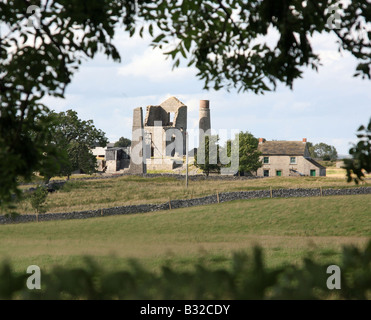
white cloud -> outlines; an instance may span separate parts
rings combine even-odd
[[[194,71],[191,68],[179,67],[172,70],[172,61],[170,58],[166,59],[165,55],[158,49],[147,48],[142,54],[136,54],[128,64],[123,66],[118,69],[118,75],[129,76],[144,77],[154,82],[173,81],[180,81],[187,77],[191,77],[194,75]]]

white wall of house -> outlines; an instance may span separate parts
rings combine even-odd
[[[96,156],[96,157],[101,155],[105,156],[105,150],[108,148],[106,147],[96,147],[92,149],[91,150],[94,156]]]
[[[326,170],[318,167],[306,159],[305,157],[292,155],[293,156],[283,155],[275,155],[273,156],[261,156],[260,158],[263,164],[263,166],[257,170],[257,176],[264,176],[264,171],[267,170],[269,171],[268,176],[279,176],[277,175],[285,176],[289,176],[304,175],[308,176],[313,175],[313,171],[311,175],[311,170],[315,170],[315,176],[322,176],[326,175]],[[264,158],[268,158],[268,163],[264,163]]]

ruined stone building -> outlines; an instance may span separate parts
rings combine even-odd
[[[175,97],[171,97],[157,106],[151,105],[147,106],[144,122],[144,140],[145,156],[147,160],[147,169],[156,170],[162,170],[173,169],[178,163],[182,163],[183,156],[186,152],[187,109],[187,106],[185,105]]]
[[[170,170],[182,165],[185,162],[183,158],[186,154],[187,110],[187,106],[175,97],[170,97],[159,105],[150,105],[146,107],[146,112],[143,120],[143,108],[138,108],[134,109],[133,122],[133,127],[132,150],[136,150],[136,152],[132,152],[129,172],[136,173],[143,173],[147,170]],[[210,134],[210,112],[208,100],[201,100],[199,117],[200,141],[203,141],[204,134]],[[146,160],[144,165],[139,162],[142,158]],[[143,151],[138,153],[139,149]]]
[[[321,165],[310,157],[306,137],[301,141],[267,141],[261,137],[259,140],[258,150],[262,153],[261,159],[263,166],[257,170],[257,176],[326,176],[326,168]]]
[[[133,111],[132,144],[128,150],[123,150],[123,148],[103,148],[95,150],[100,165],[99,169],[111,173],[119,171],[127,172],[137,174],[145,173],[149,170],[171,170],[179,166],[183,165],[186,152],[187,112],[187,106],[175,97],[171,97],[158,105],[149,105],[146,108],[144,117],[142,107],[135,108]],[[204,140],[204,136],[210,134],[211,125],[210,122],[209,100],[200,100],[199,119],[199,140],[201,144]]]

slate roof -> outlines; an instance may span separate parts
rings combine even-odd
[[[306,143],[301,141],[267,141],[263,142],[258,145],[258,150],[262,152],[262,155],[279,155],[300,156],[304,156],[306,145]]]
[[[326,168],[313,159],[308,157],[305,157],[305,159],[313,164],[318,167],[322,169],[324,169]]]

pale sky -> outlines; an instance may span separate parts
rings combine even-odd
[[[335,37],[328,35],[315,36],[312,43],[315,52],[320,54],[323,66],[316,72],[308,68],[304,73],[303,78],[295,81],[293,91],[282,85],[278,86],[276,91],[260,95],[245,93],[228,92],[223,89],[219,91],[206,91],[202,89],[203,83],[195,77],[197,71],[193,68],[182,67],[172,71],[172,63],[158,50],[153,50],[149,45],[149,38],[142,39],[137,36],[130,38],[125,32],[118,32],[114,42],[121,55],[122,63],[115,63],[100,54],[93,60],[83,63],[81,68],[75,75],[71,84],[67,87],[65,99],[46,97],[43,102],[50,108],[58,112],[70,109],[76,110],[80,118],[85,120],[92,119],[96,127],[104,131],[110,142],[115,142],[122,136],[131,139],[132,114],[135,107],[143,107],[144,113],[146,105],[157,105],[173,95],[188,106],[188,129],[198,129],[198,118],[199,100],[210,100],[211,125],[214,130],[222,129],[248,131],[258,138],[262,137],[268,140],[301,140],[305,138],[314,143],[324,142],[335,146],[339,154],[347,154],[352,142],[357,142],[356,131],[361,124],[367,124],[371,116],[371,81],[353,77],[357,61],[347,53],[339,54]],[[190,142],[190,148],[198,146]]]

